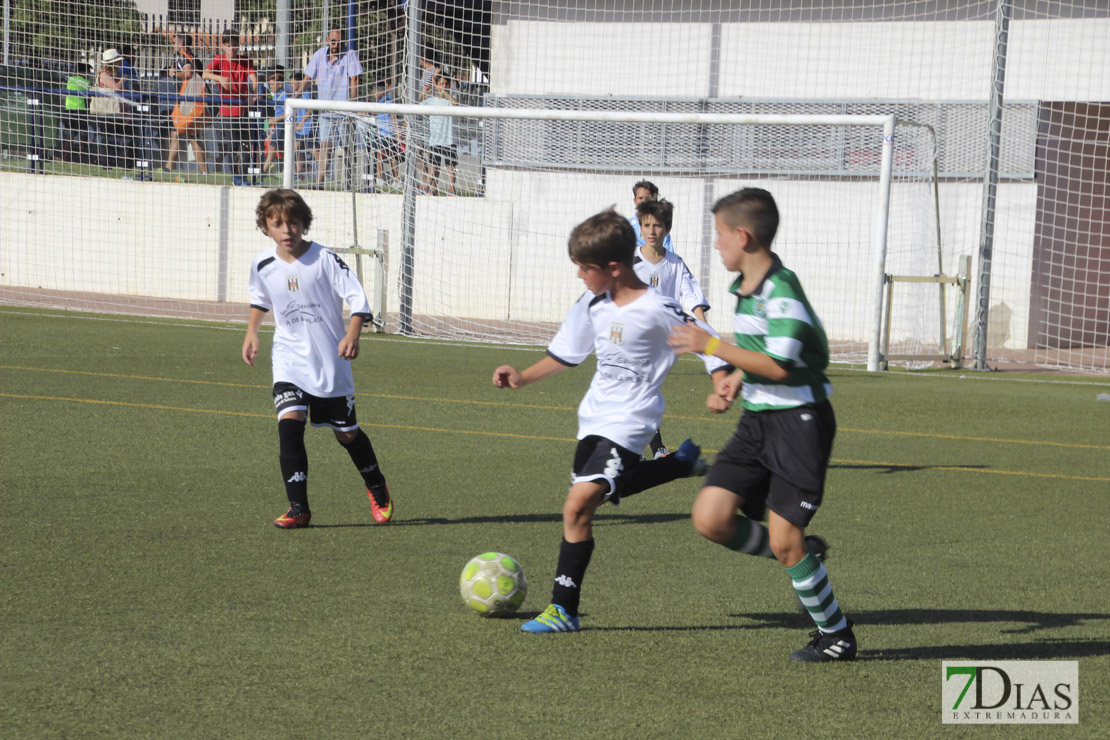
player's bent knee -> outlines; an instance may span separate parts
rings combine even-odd
[[[734,519],[739,500],[736,495],[724,489],[715,487],[706,487],[701,490],[695,500],[691,514],[691,521],[696,531],[704,537],[715,542],[725,542],[730,539],[735,526]]]
[[[340,444],[345,446],[351,444],[356,438],[358,433],[358,429],[347,431],[333,430],[336,438]]]

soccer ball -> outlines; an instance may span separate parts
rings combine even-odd
[[[510,556],[496,552],[486,552],[471,559],[463,569],[460,579],[460,590],[464,602],[483,617],[504,616],[515,612],[523,604],[527,589],[527,581],[522,567]]]

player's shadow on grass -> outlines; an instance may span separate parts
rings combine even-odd
[[[949,466],[925,465],[877,464],[830,463],[828,467],[832,469],[845,470],[875,470],[885,474],[916,472],[948,467]],[[960,469],[987,469],[986,465],[960,465]]]
[[[869,626],[883,626],[958,625],[962,623],[1017,623],[1023,626],[999,629],[1002,635],[1027,635],[1043,630],[1082,626],[1090,620],[1110,621],[1110,613],[1057,613],[1022,610],[896,609],[854,612],[850,614],[855,623],[857,633],[864,634]],[[933,660],[938,659],[1029,660],[1110,655],[1110,640],[1040,637],[1031,642],[1007,642],[999,644],[963,644],[924,646],[861,651],[859,658],[869,660]],[[739,629],[786,628],[797,629],[812,629],[812,622],[807,615],[796,613],[758,613],[730,615],[749,620],[759,620],[760,624],[738,625]]]
[[[558,512],[544,514],[514,514],[491,516],[480,516],[453,518],[435,517],[395,520],[386,525],[390,528],[410,526],[426,526],[472,524],[562,523],[562,515]],[[593,521],[595,526],[609,526],[631,524],[657,524],[688,520],[689,513],[672,514],[596,514]],[[344,524],[310,524],[307,528],[372,527],[384,526],[371,522]]]

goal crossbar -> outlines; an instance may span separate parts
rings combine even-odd
[[[881,371],[883,304],[883,296],[886,274],[887,239],[889,223],[895,129],[899,119],[893,115],[808,114],[737,114],[594,110],[509,109],[473,106],[429,106],[408,104],[288,98],[285,105],[283,187],[292,188],[294,183],[295,141],[294,123],[297,110],[355,114],[391,114],[401,116],[432,116],[460,118],[567,121],[660,124],[811,126],[816,125],[874,127],[882,130],[882,143],[879,179],[879,207],[875,217],[873,237],[873,268],[867,367],[869,371]],[[411,296],[402,296],[401,326],[409,326],[411,318],[405,315],[406,307],[411,305]],[[401,247],[404,261],[410,261],[412,248],[410,231]],[[416,208],[411,198],[405,197],[406,209]],[[414,214],[406,213],[405,222],[411,222]]]

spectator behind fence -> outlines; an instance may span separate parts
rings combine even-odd
[[[173,171],[181,140],[186,140],[191,146],[200,174],[207,174],[207,170],[204,132],[208,125],[207,108],[203,100],[206,92],[206,87],[200,75],[196,74],[191,62],[186,62],[183,67],[177,70],[177,76],[180,81],[179,99],[171,114],[173,125],[165,167],[167,171]]]
[[[307,109],[297,109],[294,123],[296,164],[295,169],[296,178],[300,179],[302,174],[307,168],[306,160],[309,152],[313,149],[315,140],[314,135],[314,119],[313,112]],[[293,83],[294,97],[308,98],[311,96],[303,89],[308,85],[304,73],[296,72],[292,75]]]
[[[90,89],[89,79],[84,73],[86,69],[91,70],[86,64],[79,65],[80,72],[70,75],[67,79],[66,89],[70,94],[65,95],[60,143],[62,161],[85,163],[88,158],[89,127],[87,94]]]
[[[133,162],[133,144],[130,123],[130,102],[123,97],[130,92],[129,80],[121,70],[123,57],[116,48],[108,48],[101,54],[101,66],[96,77],[96,95],[90,102],[89,109],[99,136],[96,157],[97,164],[106,167],[123,167]]]
[[[223,32],[220,42],[221,53],[215,56],[204,70],[203,79],[217,84],[221,98],[218,113],[221,159],[226,159],[225,170],[231,172],[234,185],[245,185],[246,181],[243,176],[251,156],[251,135],[248,109],[257,93],[257,77],[253,65],[240,51],[240,38],[238,32],[228,30]]]
[[[343,32],[336,28],[328,31],[326,44],[314,53],[304,70],[305,80],[301,82],[302,90],[310,78],[316,85],[318,99],[340,101],[356,100],[358,96],[358,76],[364,72],[357,53],[354,49],[343,50]],[[321,183],[325,180],[329,166],[329,157],[332,146],[341,141],[342,132],[348,129],[341,116],[333,113],[321,113],[318,118],[317,183]]]
[[[380,185],[398,185],[398,166],[400,155],[400,148],[397,119],[393,114],[385,113],[377,113],[377,136],[375,142],[375,146],[377,162],[377,175]],[[374,83],[373,92],[374,101],[378,103],[389,104],[395,103],[390,91],[390,85],[384,81],[378,81]],[[392,173],[387,179],[386,173],[387,169]]]
[[[431,59],[428,53],[420,57],[420,62],[422,69],[421,90],[419,96],[419,101],[423,101],[433,93],[432,89],[436,75],[440,74],[440,69]]]
[[[278,67],[269,71],[267,78],[271,109],[267,119],[266,157],[263,169],[264,173],[269,174],[272,170],[275,159],[281,154],[284,144],[284,130],[285,104],[288,94],[285,83],[283,67]]]
[[[425,168],[425,186],[430,193],[438,195],[440,166],[446,166],[448,174],[448,195],[455,195],[455,173],[457,161],[454,138],[454,118],[449,116],[428,116],[428,149]],[[447,87],[448,81],[444,75],[437,75],[434,80],[432,95],[422,101],[422,105],[437,107],[449,107],[457,105],[457,100],[452,96]]]
[[[186,67],[195,72],[197,65],[192,49],[193,39],[190,34],[174,33],[171,38],[173,53],[172,69],[174,73],[174,77],[179,83],[188,78],[185,73]]]

